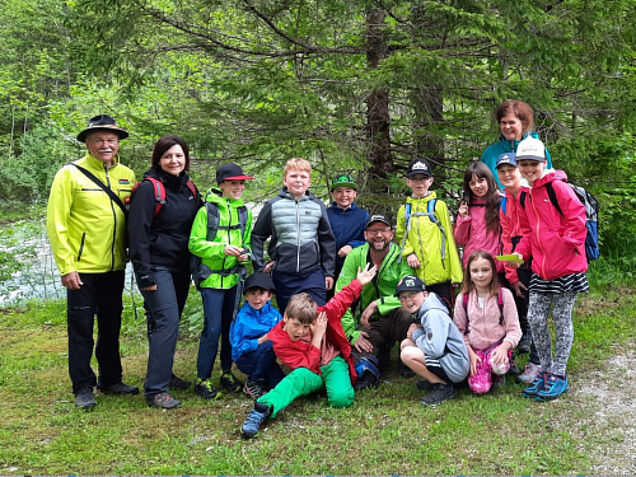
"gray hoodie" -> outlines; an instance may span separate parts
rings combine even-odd
[[[448,314],[448,310],[435,293],[430,292],[416,315],[421,321],[422,328],[415,331],[412,335],[412,339],[427,357],[439,360],[442,368],[450,379],[455,383],[463,381],[469,373],[469,357],[464,338]]]

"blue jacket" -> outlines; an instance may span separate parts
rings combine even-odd
[[[502,154],[516,151],[520,141],[510,140],[506,140],[503,135],[500,135],[500,141],[487,147],[482,154],[481,161],[487,165],[493,174],[498,185],[501,190],[506,189],[499,181],[496,169],[496,162],[498,157]],[[546,169],[552,169],[552,164],[551,157],[546,147],[545,151],[547,160]],[[537,133],[531,130],[530,137],[539,138]],[[523,141],[529,134],[525,134],[522,139]]]
[[[273,307],[269,300],[264,307],[259,310],[253,309],[246,300],[230,327],[230,340],[232,348],[232,358],[235,363],[244,353],[256,350],[258,346],[258,339],[262,336],[270,331],[282,318],[277,309]]]
[[[336,241],[336,277],[342,268],[344,262],[344,258],[338,256],[337,253],[342,247],[348,244],[353,248],[357,248],[365,243],[364,234],[365,227],[370,215],[366,210],[359,208],[354,202],[346,211],[339,207],[334,201],[331,206],[327,208],[327,215]]]

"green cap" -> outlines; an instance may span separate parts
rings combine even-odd
[[[340,187],[348,187],[357,190],[357,187],[352,176],[344,174],[345,175],[340,175],[335,177],[332,181],[331,188],[332,193],[334,189]]]

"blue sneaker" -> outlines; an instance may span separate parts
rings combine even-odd
[[[540,402],[557,399],[560,395],[569,391],[569,383],[566,375],[560,375],[548,373],[545,382],[544,388],[539,391],[536,396],[536,400]]]
[[[522,392],[522,396],[526,398],[536,398],[539,392],[539,391],[543,389],[545,385],[545,381],[547,373],[540,371],[536,378],[532,381],[530,385],[524,388]]]
[[[269,406],[262,403],[256,402],[254,407],[244,422],[241,430],[243,438],[252,438],[257,434],[264,420],[271,414],[271,410]]]

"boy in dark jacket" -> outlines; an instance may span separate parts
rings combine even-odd
[[[267,417],[275,417],[278,412],[286,407],[296,398],[326,388],[329,404],[335,407],[346,407],[352,403],[355,395],[353,385],[357,378],[349,342],[343,330],[340,319],[351,304],[358,297],[363,286],[370,282],[375,275],[377,268],[367,265],[364,270],[358,272],[357,278],[339,292],[324,306],[317,306],[314,300],[306,293],[297,294],[291,298],[283,319],[268,335],[273,344],[275,352],[279,359],[293,370],[276,387],[256,401],[255,405],[242,426],[242,435],[247,438],[254,437]]]
[[[249,377],[243,389],[245,393],[256,399],[275,386],[283,379],[284,375],[277,363],[272,341],[268,338],[268,332],[283,318],[270,301],[274,287],[270,276],[261,272],[256,272],[247,278],[244,286],[245,302],[239,311],[230,328],[230,340],[232,347],[232,358],[239,369]]]

